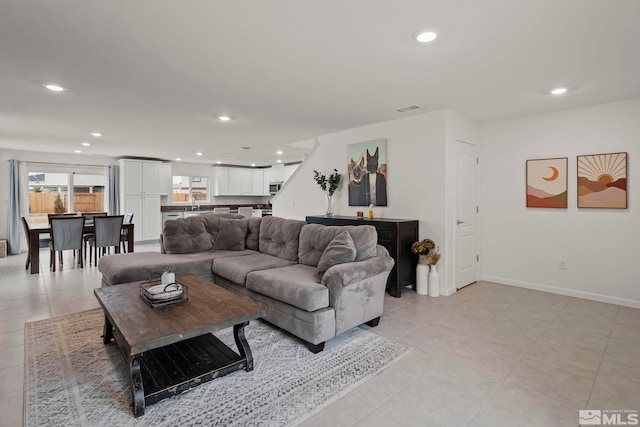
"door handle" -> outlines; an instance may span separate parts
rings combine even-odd
[[[465,221],[457,220],[456,223],[458,225],[465,223],[463,222]]]

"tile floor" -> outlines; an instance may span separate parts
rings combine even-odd
[[[578,409],[640,409],[640,310],[480,281],[449,297],[429,298],[406,289],[401,298],[386,297],[384,315],[379,327],[367,329],[413,347],[413,351],[398,362],[305,422],[304,427],[320,426],[578,426]],[[92,291],[101,284],[96,267],[73,268],[71,255],[66,256],[64,269],[52,274],[47,267],[48,255],[44,250],[40,275],[30,275],[24,268],[25,255],[0,258],[0,426],[22,426],[23,398],[24,322],[47,318],[98,307]],[[136,251],[157,251],[157,245],[136,245]]]

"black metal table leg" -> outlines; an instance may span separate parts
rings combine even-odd
[[[143,383],[142,379],[140,361],[141,363],[141,355],[134,355],[131,360],[131,389],[133,401],[133,411],[135,418],[144,415],[145,411],[145,400]]]
[[[103,331],[103,342],[104,344],[108,344],[113,338],[113,327],[108,318],[105,315],[105,321]]]
[[[244,329],[250,322],[245,322],[234,326],[234,338],[237,346],[240,353],[240,356],[246,359],[246,371],[248,372],[253,370],[253,359],[251,351],[248,343],[244,334]]]

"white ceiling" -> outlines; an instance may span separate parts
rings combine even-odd
[[[148,157],[206,163],[251,164],[265,165],[275,163],[277,149],[284,149],[284,162],[300,161],[307,150],[289,145],[323,134],[445,108],[455,110],[482,122],[545,112],[640,96],[640,0],[271,0],[267,1],[177,0],[0,0],[0,148],[62,153],[81,149],[86,154]],[[417,45],[412,36],[422,28],[438,28],[440,37],[430,45]],[[65,93],[51,93],[41,86],[48,81],[68,87]],[[571,90],[560,98],[549,95],[548,90],[561,84]],[[392,109],[415,103],[426,109],[400,114]],[[225,124],[214,119],[219,114],[228,114],[235,119]],[[94,129],[105,133],[99,140],[88,135]],[[93,144],[82,148],[83,140]]]

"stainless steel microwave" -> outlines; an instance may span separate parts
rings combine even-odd
[[[269,183],[269,191],[270,195],[275,195],[280,189],[282,187],[283,183],[282,181],[275,181]]]

